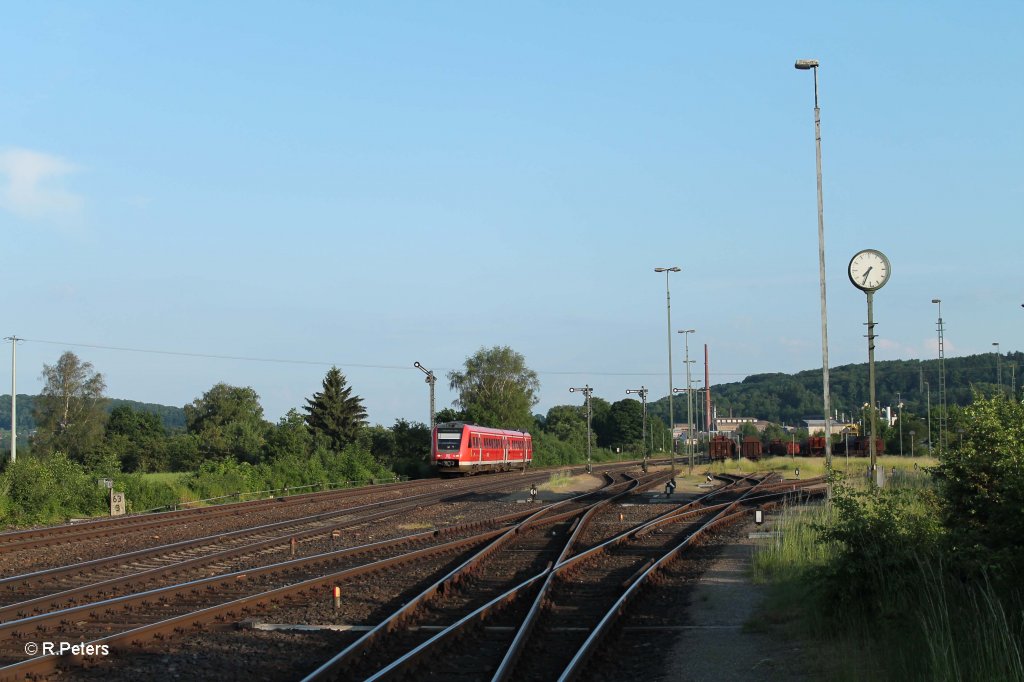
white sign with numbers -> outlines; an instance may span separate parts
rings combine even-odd
[[[126,501],[124,492],[115,492],[111,491],[110,498],[110,516],[117,516],[125,514],[126,510]]]

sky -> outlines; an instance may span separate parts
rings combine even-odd
[[[703,345],[709,346],[711,384],[740,380],[748,374],[821,368],[813,74],[793,69],[795,59],[818,59],[830,366],[866,362],[866,298],[846,277],[848,260],[862,248],[881,249],[892,262],[892,278],[874,297],[878,360],[937,358],[935,297],[942,300],[946,357],[1024,349],[1024,43],[1022,2],[692,3],[669,2],[89,3],[45,1],[9,5],[0,24],[0,227],[6,295],[1,336],[18,336],[17,391],[38,393],[42,368],[70,349],[104,375],[109,396],[181,407],[220,382],[255,388],[272,422],[314,394],[331,364],[341,368],[375,424],[429,420],[427,387],[415,361],[436,372],[438,409],[454,400],[445,375],[482,347],[509,346],[523,355],[542,383],[536,412],[580,400],[567,389],[587,384],[609,402],[644,384],[656,400],[669,390],[665,276],[653,268],[679,266],[669,280],[675,386],[685,385],[682,329],[688,329],[695,379],[703,375]],[[9,391],[10,367],[0,361],[0,391]]]

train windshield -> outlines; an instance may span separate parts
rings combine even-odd
[[[460,449],[460,446],[462,434],[462,430],[454,431],[444,431],[438,430],[437,437],[437,447],[438,451],[456,451]]]

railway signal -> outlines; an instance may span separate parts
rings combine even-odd
[[[640,396],[642,404],[642,438],[643,444],[642,469],[644,473],[647,473],[648,467],[648,457],[646,433],[647,433],[647,398],[649,390],[643,386],[639,389],[627,389],[625,394],[636,394]]]
[[[435,389],[436,377],[432,371],[425,368],[418,362],[414,362],[414,366],[426,374],[425,382],[429,384],[430,402],[430,422],[431,434],[433,434],[435,425]]]
[[[586,470],[588,474],[592,473],[591,454],[591,420],[592,416],[591,403],[591,397],[593,392],[593,388],[586,385],[583,387],[573,387],[569,388],[569,393],[582,392],[586,398],[587,420],[587,461]]]

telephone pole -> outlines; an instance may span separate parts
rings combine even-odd
[[[4,339],[12,342],[12,377],[11,400],[11,451],[10,460],[13,464],[16,460],[17,428],[16,399],[16,351],[17,343],[23,340],[13,335]]]

